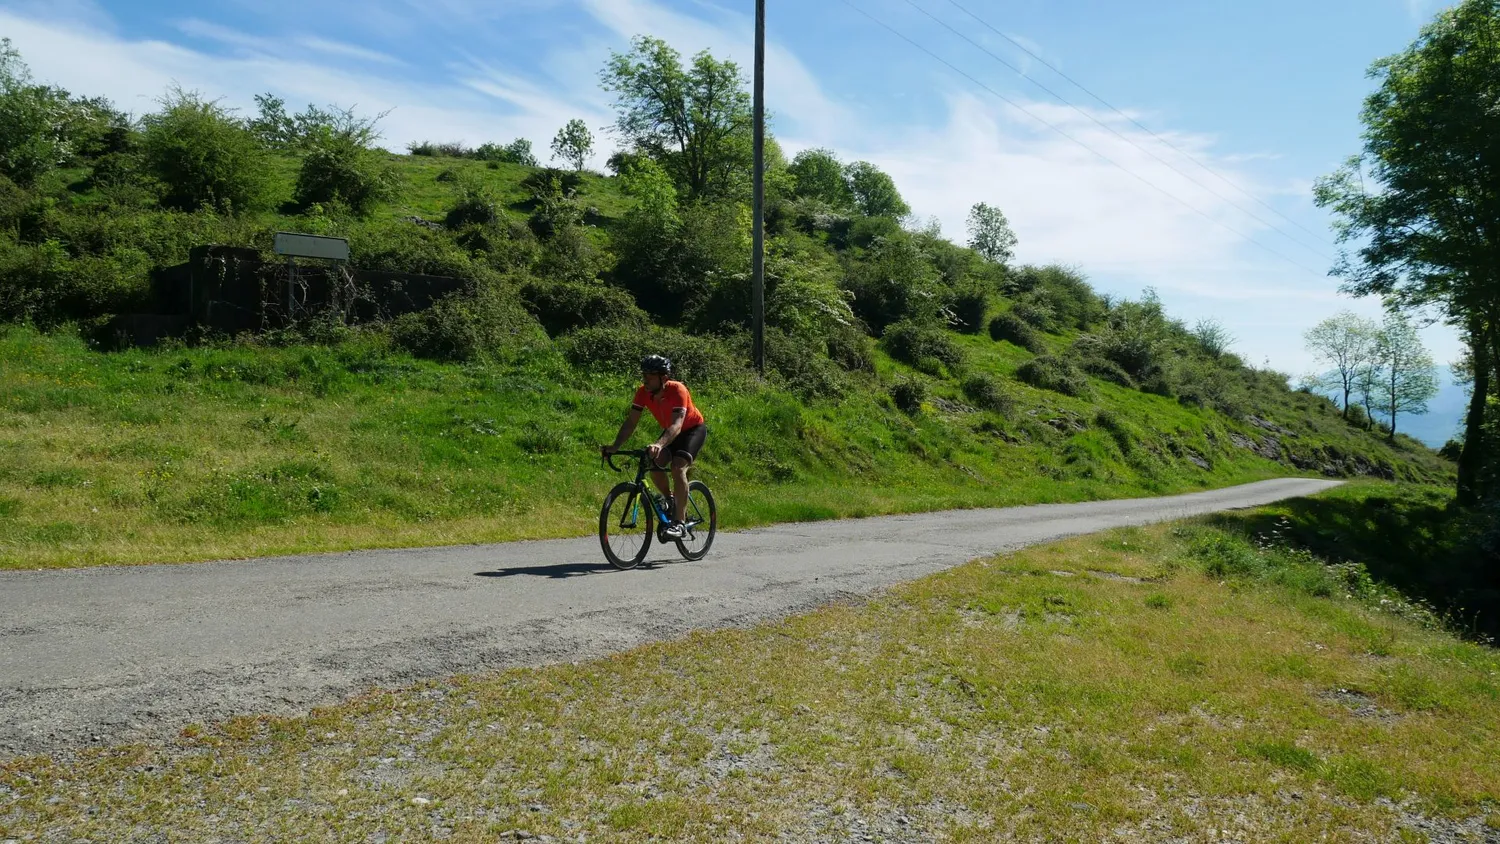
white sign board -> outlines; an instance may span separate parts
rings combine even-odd
[[[274,236],[274,250],[276,254],[295,257],[318,258],[340,261],[347,261],[349,257],[349,248],[347,239],[285,232],[277,232]]]

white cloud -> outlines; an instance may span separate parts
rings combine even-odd
[[[754,44],[752,18],[703,4],[702,8],[717,19],[713,21],[687,16],[650,0],[581,0],[582,5],[595,20],[624,40],[639,34],[647,34],[661,38],[687,56],[707,48],[718,58],[736,61],[748,77],[753,72]],[[767,107],[773,114],[778,132],[813,138],[830,136],[853,119],[847,109],[827,96],[814,76],[796,55],[773,41],[768,35],[765,82]]]
[[[0,30],[12,38],[38,78],[78,92],[106,96],[127,110],[142,114],[155,108],[154,99],[174,83],[222,99],[228,107],[252,108],[254,94],[270,91],[292,103],[337,104],[369,114],[391,111],[380,125],[387,148],[401,150],[408,142],[422,140],[507,141],[518,136],[532,139],[542,157],[553,134],[571,117],[583,116],[597,127],[605,118],[591,102],[576,103],[560,93],[518,88],[499,98],[496,90],[481,91],[461,80],[426,85],[405,79],[396,67],[386,76],[370,72],[364,57],[349,69],[332,63],[338,50],[319,50],[328,60],[320,61],[303,49],[292,56],[275,54],[276,40],[246,35],[203,21],[185,21],[179,27],[189,34],[233,47],[231,55],[208,53],[160,41],[123,39],[107,31],[24,17],[0,8]]]
[[[831,146],[847,160],[868,159],[892,174],[917,215],[938,217],[947,236],[962,243],[969,206],[982,200],[1002,207],[1019,236],[1020,261],[1077,265],[1104,291],[1135,297],[1146,285],[1157,288],[1171,311],[1188,321],[1218,316],[1239,339],[1236,348],[1248,359],[1296,372],[1310,364],[1301,348],[1301,330],[1344,307],[1371,312],[1376,304],[1346,300],[1321,270],[1330,263],[1301,250],[1237,208],[1067,106],[1022,101],[1026,108],[1121,165],[1200,210],[1198,214],[1001,102],[965,92],[946,96],[946,118],[936,125],[903,125],[884,109],[855,111],[828,96],[809,68],[786,48],[772,45],[767,99],[778,118],[778,135],[789,154],[809,146]],[[152,100],[173,83],[225,98],[226,104],[249,108],[254,94],[269,91],[291,102],[357,106],[364,115],[392,109],[381,125],[390,149],[418,140],[483,142],[529,137],[543,158],[549,138],[571,117],[586,119],[604,149],[609,99],[598,87],[596,75],[608,52],[639,32],[659,35],[688,55],[705,48],[750,67],[750,18],[715,7],[700,6],[701,18],[646,0],[574,0],[603,31],[550,45],[525,65],[475,57],[504,53],[450,52],[451,64],[417,74],[393,56],[360,45],[305,36],[284,41],[196,19],[179,24],[183,35],[206,42],[202,50],[160,40],[124,38],[88,0],[67,0],[82,16],[62,18],[44,12],[61,7],[0,7],[0,31],[13,39],[39,78],[87,95],[101,94],[138,113],[154,108]],[[1158,135],[1207,164],[1237,187],[1317,226],[1301,183],[1285,179],[1263,184],[1252,169],[1264,153],[1226,153],[1213,135],[1156,128]],[[1116,114],[1091,110],[1093,117],[1266,219],[1290,227]],[[1426,337],[1439,360],[1452,359],[1458,346],[1450,331],[1430,328]],[[1247,234],[1313,269],[1304,271],[1253,247]],[[444,1],[475,16],[493,13],[464,0]],[[400,22],[390,8],[372,7],[368,13],[393,25]],[[531,10],[555,0],[528,0]]]

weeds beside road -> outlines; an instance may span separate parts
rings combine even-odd
[[[17,759],[0,767],[0,837],[132,838],[152,832],[174,839],[411,840],[489,841],[522,832],[562,840],[765,839],[889,841],[1043,839],[1437,840],[1492,837],[1500,827],[1500,656],[1443,632],[1431,612],[1360,576],[1358,568],[1333,568],[1271,535],[1201,520],[1087,537],[968,564],[874,598],[748,629],[703,633],[594,662],[466,677],[371,696],[294,719],[249,718],[187,730],[171,747],[114,747],[67,760]]]

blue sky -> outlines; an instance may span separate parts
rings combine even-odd
[[[1152,285],[1172,312],[1190,322],[1217,317],[1236,338],[1235,349],[1251,362],[1299,375],[1316,368],[1301,344],[1304,329],[1344,308],[1378,317],[1378,303],[1344,298],[1326,272],[1334,253],[1327,217],[1310,203],[1310,184],[1359,149],[1359,113],[1371,60],[1403,49],[1440,5],[1422,0],[1263,0],[1253,3],[956,0],[980,22],[949,0],[768,0],[768,101],[775,133],[789,153],[816,145],[875,162],[892,174],[919,218],[936,219],[947,237],[962,242],[967,208],[982,200],[1003,208],[1020,238],[1019,261],[1077,265],[1102,292],[1133,298]],[[568,118],[583,117],[602,141],[596,167],[612,149],[610,100],[597,84],[598,68],[634,34],[657,34],[687,55],[703,48],[750,66],[752,0],[267,0],[0,0],[0,34],[13,40],[39,78],[141,113],[174,81],[248,110],[255,92],[274,91],[299,108],[308,102],[384,112],[385,145],[397,150],[414,140],[502,141],[528,136],[540,152]],[[985,26],[1018,41],[1133,119],[1107,109]],[[1457,357],[1457,337],[1441,325],[1423,333],[1439,363]],[[981,87],[855,11],[852,3],[987,86]],[[1059,102],[979,48],[983,47],[1078,107]],[[977,43],[976,47],[920,12],[921,8]]]

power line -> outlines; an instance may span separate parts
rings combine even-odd
[[[1008,68],[1089,120],[1150,156],[1155,160],[1265,226],[1328,262],[1332,263],[1333,259],[1314,247],[1310,246],[1226,196],[1201,182],[1151,150],[1102,121],[1028,75],[1004,59],[920,6],[913,0],[904,0],[907,4]]]
[[[840,0],[847,6],[986,91],[1113,166],[1213,223],[1282,260],[1316,276],[1323,277],[1325,273],[1311,268],[1277,251],[1214,217],[1127,168],[1021,105],[1000,93],[927,48],[847,0]]]
[[[946,0],[951,4],[1055,73],[1103,105],[1123,117],[1155,139],[1196,164],[1202,169],[1253,201],[1325,244],[1329,243],[1326,234],[1320,234],[1295,221],[1226,178],[1215,170],[1137,121],[1127,113],[1116,107],[1075,80],[1024,45],[987,22],[955,0]]]

